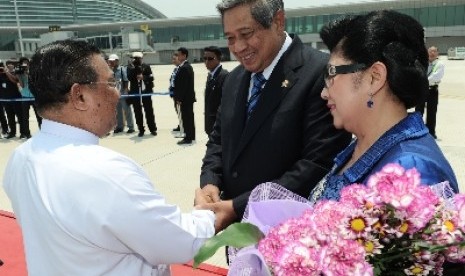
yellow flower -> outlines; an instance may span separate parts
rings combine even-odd
[[[350,225],[351,229],[355,231],[356,232],[361,232],[366,228],[366,224],[364,219],[359,217],[358,217],[351,220],[350,221]]]
[[[399,231],[402,233],[406,233],[408,231],[409,227],[408,223],[404,222],[400,227]]]
[[[449,232],[453,232],[455,230],[455,226],[453,222],[449,220],[446,220],[444,223],[444,225]]]

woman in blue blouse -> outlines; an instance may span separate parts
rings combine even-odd
[[[345,18],[328,24],[319,33],[331,53],[325,76],[325,87],[321,93],[332,113],[335,127],[352,132],[355,137],[352,143],[336,157],[334,167],[312,192],[309,198],[313,201],[321,199],[338,199],[342,188],[352,183],[365,183],[370,175],[378,171],[387,163],[397,163],[408,169],[414,167],[421,173],[422,183],[430,186],[447,180],[454,191],[458,193],[458,185],[453,170],[424,124],[421,115],[417,113],[407,113],[408,109],[414,107],[428,90],[428,82],[426,72],[428,65],[428,56],[424,41],[423,27],[412,17],[392,11],[376,11],[368,14]]]

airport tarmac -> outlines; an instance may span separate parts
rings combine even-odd
[[[168,203],[179,205],[183,211],[187,212],[192,209],[194,191],[199,185],[199,179],[201,163],[206,148],[207,136],[204,131],[203,109],[204,105],[204,89],[207,76],[207,71],[203,63],[193,64],[195,75],[195,85],[197,101],[194,107],[196,130],[196,140],[193,145],[185,146],[180,146],[175,143],[180,140],[174,137],[171,131],[177,125],[177,116],[174,110],[172,99],[166,95],[158,95],[153,97],[153,101],[158,132],[156,137],[149,134],[141,138],[137,137],[137,131],[132,134],[121,133],[111,134],[100,141],[101,145],[122,153],[132,158],[143,167],[153,181],[155,189],[165,195]],[[462,120],[465,120],[465,61],[461,60],[448,61],[444,56],[440,58],[445,64],[445,76],[439,88],[440,95],[437,119],[437,142],[450,162],[457,176],[461,190],[465,192],[465,128]],[[0,139],[0,183],[3,182],[3,177],[8,158],[15,148],[25,141],[18,138],[11,139]],[[173,65],[157,65],[152,67],[155,77],[155,92],[166,92],[169,85],[169,78],[173,69]],[[226,268],[224,251],[220,250],[216,255],[206,263]],[[12,211],[9,201],[0,184],[0,210]],[[31,111],[30,122],[32,135],[38,131],[36,120]],[[238,62],[224,62],[222,66],[231,71],[236,66]]]

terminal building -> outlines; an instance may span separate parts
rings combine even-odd
[[[98,46],[107,53],[116,52],[125,58],[130,51],[144,51],[147,55],[146,62],[154,64],[170,64],[172,52],[182,46],[188,48],[190,52],[189,59],[194,62],[200,61],[203,54],[202,50],[205,46],[214,45],[223,49],[226,59],[232,59],[223,35],[221,20],[219,16],[177,18],[167,18],[157,10],[138,0],[107,0],[97,1],[75,0],[38,1],[32,6],[33,1],[19,0],[0,0],[0,7],[7,7],[8,12],[0,14],[0,58],[25,56],[30,56],[37,47],[54,39],[71,37],[88,40]],[[413,16],[425,27],[426,45],[436,45],[442,54],[446,54],[449,48],[465,46],[465,0],[431,0],[355,1],[342,4],[317,6],[295,9],[286,9],[286,32],[299,34],[303,42],[319,49],[324,49],[318,34],[321,27],[329,21],[347,14],[358,14],[381,9],[395,10]]]

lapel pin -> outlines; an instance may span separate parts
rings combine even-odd
[[[289,84],[289,81],[288,80],[284,80],[282,83],[281,87],[287,88]]]

